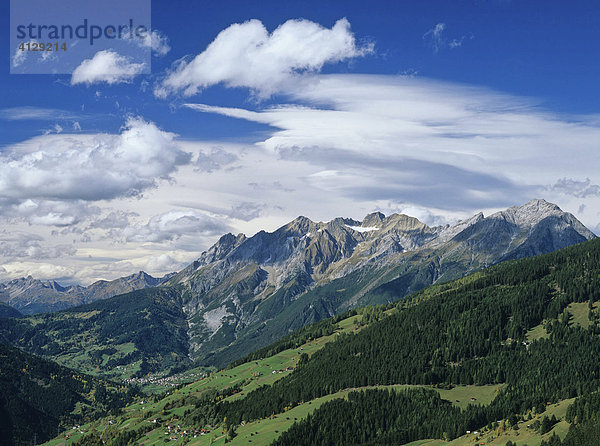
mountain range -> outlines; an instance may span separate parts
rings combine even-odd
[[[0,301],[5,303],[24,314],[32,314],[56,311],[106,298],[144,288],[157,286],[167,281],[171,275],[156,279],[145,272],[141,271],[137,273],[110,281],[102,280],[97,281],[87,287],[77,285],[63,286],[55,281],[44,281],[28,277],[11,280],[0,284]]]
[[[220,367],[263,347],[308,324],[361,306],[393,302],[433,284],[448,281],[502,261],[543,254],[596,237],[572,215],[543,200],[533,200],[522,206],[513,207],[486,217],[481,213],[454,225],[429,227],[415,218],[400,214],[384,215],[378,212],[368,215],[361,221],[339,218],[326,222],[315,222],[301,216],[271,233],[261,231],[253,236],[226,234],[189,266],[173,276],[157,280],[155,287],[105,299],[89,304],[57,312],[16,319],[0,319],[0,339],[31,352],[49,357],[65,365],[91,373],[115,377],[115,365],[119,365],[119,377],[143,376],[148,373],[165,373],[195,364]],[[142,289],[152,281],[145,279],[139,281],[125,280],[125,287],[137,282]],[[119,280],[103,284],[117,283],[111,293],[123,285]]]
[[[249,238],[242,235],[226,234],[196,261],[170,279],[165,286],[181,285],[183,294],[183,310],[188,319],[191,356],[204,364],[224,365],[247,352],[266,345],[307,324],[356,307],[394,301],[437,282],[447,281],[499,262],[546,253],[594,238],[594,234],[569,213],[565,213],[556,205],[537,199],[518,207],[513,207],[486,217],[481,213],[454,225],[429,227],[417,219],[403,214],[385,215],[379,212],[369,214],[361,221],[339,218],[323,223],[300,217],[271,233],[261,231]]]
[[[456,280],[433,285],[396,303],[358,308],[308,326],[219,370],[158,396],[134,402],[111,416],[82,425],[48,442],[49,446],[72,444],[162,444],[174,441],[196,446],[233,444],[288,445],[370,445],[423,444],[445,446],[494,445],[597,446],[600,435],[600,314],[598,299],[600,288],[600,240],[596,239],[543,255],[501,263]]]

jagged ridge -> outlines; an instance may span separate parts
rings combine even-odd
[[[104,299],[136,290],[157,286],[169,280],[173,274],[160,278],[155,278],[144,272],[140,272],[110,281],[100,280],[95,282],[87,287],[77,285],[69,286],[63,286],[55,281],[44,281],[36,279],[30,276],[13,280],[0,284],[0,301],[4,302],[26,315],[54,311],[58,311],[75,306],[93,302],[100,299]]]
[[[207,363],[221,365],[251,349],[256,349],[301,326],[356,306],[391,301],[440,281],[453,279],[470,272],[504,260],[520,258],[549,252],[596,237],[572,215],[564,212],[556,205],[537,199],[518,207],[513,207],[486,217],[482,213],[453,225],[430,227],[413,217],[400,214],[386,216],[379,212],[367,215],[361,222],[350,219],[338,218],[328,222],[314,222],[302,216],[271,233],[261,231],[253,236],[226,234],[197,260],[173,277],[167,284],[183,285],[186,303],[183,309],[189,317],[193,356]]]

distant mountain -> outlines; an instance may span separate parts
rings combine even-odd
[[[143,376],[155,372],[174,372],[189,367],[192,363],[188,356],[189,346],[187,335],[188,325],[179,297],[180,293],[176,287],[152,287],[56,312],[31,315],[26,317],[0,319],[0,342],[11,344],[34,354],[52,359],[63,365],[87,373],[119,381],[137,376]]]
[[[13,318],[17,318],[22,316],[24,315],[14,308],[2,302],[0,302],[0,318],[4,317]]]
[[[353,335],[338,337],[298,365],[296,370],[276,382],[220,404],[207,403],[189,416],[196,420],[199,413],[217,413],[217,419],[236,425],[260,426],[254,420],[293,416],[290,409],[307,401],[316,402],[326,395],[354,388],[365,390],[323,405],[302,421],[295,423],[275,445],[410,444],[414,441],[437,438],[446,440],[435,444],[517,444],[540,444],[541,437],[552,429],[554,422],[531,428],[531,417],[543,413],[548,417],[558,401],[581,397],[565,416],[572,426],[565,422],[557,432],[563,438],[569,429],[567,445],[598,445],[600,426],[600,361],[600,322],[597,301],[600,291],[600,239],[545,255],[501,264],[456,281],[431,287],[410,297],[410,305],[390,305],[363,311],[358,323],[367,325]],[[403,399],[383,387],[401,384],[436,385],[445,388],[462,385],[503,385],[487,405],[470,395],[474,403],[461,411],[450,411],[452,399],[440,413],[440,404],[421,394],[404,393]],[[595,431],[588,432],[587,441],[576,431],[585,423],[596,426]],[[515,414],[520,416],[502,427],[491,424],[498,420],[507,420]],[[479,433],[455,442],[451,440],[474,431]],[[547,445],[561,445],[546,435]]]
[[[56,311],[106,298],[136,290],[160,285],[169,279],[171,275],[160,278],[155,278],[142,271],[135,274],[110,281],[100,280],[87,287],[77,286],[62,286],[55,281],[41,281],[31,277],[16,279],[0,284],[0,301],[8,304],[25,314],[32,314]]]
[[[49,357],[68,366],[110,377],[142,376],[151,372],[169,372],[196,363],[221,367],[279,339],[303,326],[356,307],[395,301],[432,284],[451,280],[502,261],[549,252],[596,237],[573,216],[542,200],[534,200],[522,206],[510,208],[486,217],[480,214],[451,226],[429,227],[415,218],[404,215],[373,213],[358,221],[339,217],[329,222],[314,222],[302,216],[271,233],[261,231],[252,237],[226,234],[197,260],[159,286],[55,313],[0,320],[0,337],[28,351]]]
[[[451,282],[434,285],[398,303],[366,307],[309,325],[201,380],[168,393],[163,399],[154,398],[141,409],[138,403],[113,416],[82,427],[79,444],[163,444],[200,428],[205,440],[190,440],[190,444],[212,444],[333,445],[381,445],[428,444],[466,446],[477,444],[562,446],[598,446],[600,435],[600,316],[600,238],[545,255],[502,263]],[[59,437],[51,444],[62,444]]]
[[[486,217],[482,213],[453,225],[430,227],[410,216],[395,214],[386,216],[378,212],[366,216],[362,221],[340,218],[324,223],[300,217],[271,233],[261,231],[250,238],[240,235],[226,234],[197,260],[168,281],[167,285],[183,286],[183,309],[188,317],[192,356],[207,364],[223,365],[242,355],[265,345],[302,326],[357,306],[394,301],[437,282],[450,280],[501,261],[545,253],[594,238],[594,234],[570,214],[543,200],[533,200],[520,207],[513,207]]]
[[[52,362],[23,352],[0,343],[0,444],[5,445],[33,444],[34,438],[41,443],[56,435],[58,430],[71,429],[74,424],[81,424],[106,414],[129,403],[136,394],[125,386],[101,380],[58,365]]]

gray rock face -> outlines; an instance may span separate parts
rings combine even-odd
[[[366,216],[362,222],[339,217],[329,222],[314,222],[305,217],[300,217],[271,233],[261,231],[252,237],[225,235],[195,262],[172,278],[167,285],[180,285],[184,290],[184,310],[188,316],[192,356],[206,363],[221,365],[247,351],[261,347],[303,325],[357,306],[394,300],[441,280],[450,280],[501,261],[545,253],[593,238],[593,234],[572,215],[561,211],[557,206],[542,200],[533,200],[522,206],[510,208],[487,217],[480,213],[469,219],[450,226],[429,227],[415,218],[397,214],[386,216],[378,212]]]
[[[111,281],[98,281],[87,287],[77,286],[70,286],[64,287],[54,281],[41,281],[31,277],[16,279],[0,284],[0,302],[4,302],[25,314],[33,314],[45,312],[56,311],[110,297],[136,290],[159,285],[170,279],[171,274],[160,279],[153,277],[141,271],[137,273]]]
[[[358,306],[394,301],[434,283],[453,279],[501,261],[545,253],[590,239],[595,236],[573,216],[542,200],[533,200],[520,207],[513,207],[486,217],[480,213],[455,225],[430,227],[410,216],[397,214],[386,216],[378,212],[368,215],[361,221],[339,218],[326,222],[314,222],[305,217],[299,217],[271,233],[261,231],[253,236],[226,234],[195,261],[177,274],[157,279],[142,272],[110,282],[100,281],[86,287],[63,287],[54,282],[42,282],[29,277],[0,284],[0,299],[26,314],[56,310],[152,286],[170,287],[177,306],[181,306],[187,320],[187,337],[189,344],[189,356],[202,364],[222,366],[285,335],[302,326]]]

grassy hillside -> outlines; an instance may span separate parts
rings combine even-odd
[[[39,442],[56,435],[58,429],[65,429],[76,424],[80,424],[118,409],[131,401],[136,394],[128,387],[104,381],[60,366],[54,363],[25,353],[17,349],[0,344],[0,444],[6,445],[17,444],[28,444],[35,436]]]
[[[301,331],[226,370],[147,405],[129,408],[122,419],[115,420],[111,438],[118,438],[134,427],[139,444],[158,444],[171,437],[184,438],[191,444],[253,443],[262,444],[347,444],[348,438],[359,444],[400,444],[419,440],[431,444],[471,444],[482,441],[505,445],[509,440],[521,444],[568,441],[572,431],[591,439],[595,428],[594,413],[600,413],[600,400],[585,405],[577,419],[566,412],[570,404],[592,396],[600,387],[600,330],[595,300],[600,296],[600,241],[596,240],[544,256],[502,264],[456,281],[431,287],[399,303],[365,309],[337,322],[332,334],[326,323],[315,325],[315,337],[321,329],[323,336],[314,339]]]
[[[53,445],[64,445],[87,439],[93,444],[93,438],[99,432],[104,432],[106,438],[115,440],[120,436],[133,435],[137,438],[144,438],[145,444],[159,443],[173,435],[165,435],[169,424],[184,426],[177,431],[195,430],[197,422],[189,419],[189,411],[202,401],[232,401],[243,398],[251,391],[265,385],[270,385],[291,373],[296,366],[302,354],[311,355],[343,333],[348,333],[361,329],[353,324],[356,316],[338,322],[333,333],[306,342],[296,348],[282,350],[271,356],[265,358],[242,363],[236,366],[216,372],[197,382],[179,387],[161,398],[157,396],[143,397],[125,409],[121,414],[83,425],[76,429],[70,429],[48,444]],[[221,423],[215,419],[213,424],[203,424],[201,428],[209,428],[211,436],[200,436],[208,442],[209,438],[220,432]]]
[[[39,314],[17,319],[0,319],[0,340],[16,346],[34,354],[47,357],[63,365],[91,374],[114,379],[123,379],[155,373],[181,370],[191,365],[188,355],[187,324],[179,303],[177,290],[164,288],[149,288],[55,313]]]
[[[94,444],[100,432],[107,441],[117,443],[126,438],[139,444],[164,444],[165,440],[175,436],[196,445],[225,444],[228,431],[218,419],[200,423],[189,414],[200,401],[234,401],[243,399],[253,390],[262,386],[270,385],[293,372],[303,354],[311,356],[325,345],[343,334],[356,333],[363,328],[359,323],[362,315],[352,315],[337,322],[332,333],[307,340],[294,348],[284,349],[270,356],[251,360],[214,373],[198,382],[180,387],[161,398],[155,396],[142,398],[117,415],[83,425],[75,429],[70,429],[48,443],[49,445],[84,444]],[[302,404],[278,414],[237,427],[233,444],[248,443],[248,439],[257,444],[270,444],[297,421],[301,420],[327,402],[339,398],[346,398],[353,389],[347,389]],[[433,389],[459,409],[467,407],[473,398],[483,404],[491,402],[502,386],[456,386],[450,389]],[[397,391],[425,386],[400,386],[386,386]],[[201,429],[208,431],[202,436]],[[280,350],[275,345],[273,350]]]

